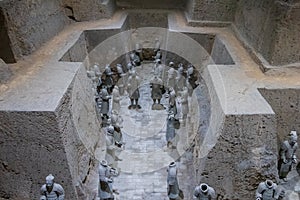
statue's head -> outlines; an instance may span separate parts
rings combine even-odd
[[[169,167],[175,167],[176,166],[176,162],[171,162],[169,165]]]
[[[200,189],[202,193],[207,194],[208,192],[208,185],[206,183],[202,183],[201,185],[200,183]]]
[[[54,181],[54,176],[51,174],[49,174],[46,178],[46,187],[49,188],[53,187]]]
[[[266,187],[270,189],[273,187],[273,182],[270,180],[268,178],[265,182]]]
[[[130,63],[128,63],[127,66],[128,69],[132,69],[132,64]]]
[[[291,131],[288,136],[289,138],[289,142],[292,146],[293,145],[297,142],[297,132],[295,131]]]
[[[107,167],[108,165],[108,164],[106,160],[102,160],[100,163],[102,166]]]

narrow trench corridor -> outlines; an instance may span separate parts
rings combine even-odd
[[[113,187],[117,189],[116,199],[128,200],[133,199],[161,200],[168,199],[167,192],[167,171],[168,165],[175,160],[178,171],[178,180],[181,193],[185,199],[192,199],[193,191],[196,185],[196,180],[194,176],[193,161],[193,157],[190,144],[192,138],[197,131],[198,126],[197,115],[199,117],[197,100],[194,92],[192,97],[189,97],[190,112],[186,120],[186,125],[181,123],[180,128],[176,130],[176,137],[174,142],[176,142],[176,148],[168,148],[166,138],[166,126],[168,99],[164,95],[161,102],[166,109],[162,110],[151,110],[153,102],[151,98],[150,80],[153,76],[153,63],[146,63],[136,68],[137,74],[141,78],[140,95],[139,104],[143,107],[139,110],[129,110],[128,106],[130,102],[128,95],[122,96],[120,112],[119,115],[123,118],[122,129],[123,139],[125,143],[125,149],[117,151],[117,160],[112,165],[120,172],[118,176],[113,178],[114,180]],[[107,127],[103,127],[103,133],[105,133]]]

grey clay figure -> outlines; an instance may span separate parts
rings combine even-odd
[[[295,153],[297,148],[298,148],[297,139],[297,135],[296,131],[291,131],[288,136],[288,140],[286,140],[281,144],[280,151],[279,153],[280,157],[278,164],[279,178],[283,180],[283,181],[287,181],[286,177],[291,170],[292,169],[292,165],[297,163],[297,161]]]
[[[121,64],[117,64],[117,69],[118,79],[117,86],[119,87],[119,91],[120,95],[124,95],[125,85],[125,79],[126,73],[124,73],[123,66]]]
[[[176,146],[174,145],[176,141],[175,140],[176,135],[175,126],[176,121],[175,116],[172,110],[170,111],[169,111],[167,119],[166,135],[167,147],[170,148],[176,148]]]
[[[131,75],[128,79],[128,82],[127,89],[130,99],[131,103],[128,108],[131,109],[139,109],[142,107],[138,104],[138,100],[140,97],[139,89],[140,83],[141,82],[139,77],[137,76],[135,71],[132,71]]]
[[[165,70],[163,65],[162,64],[160,59],[157,59],[154,65],[154,70],[153,68],[154,72],[154,76],[158,76],[159,78],[163,80],[164,78],[164,72]]]
[[[189,112],[188,97],[189,96],[188,92],[188,88],[186,86],[185,88],[184,86],[183,91],[180,92],[180,96],[181,108],[182,118],[185,124],[185,120],[187,119],[187,116]]]
[[[102,101],[101,104],[101,111],[100,111],[103,117],[104,118],[108,119],[109,105],[109,99],[111,99],[111,97],[108,92],[106,86],[103,85],[99,95],[100,95]]]
[[[114,200],[114,194],[112,194],[116,191],[113,188],[113,181],[112,177],[115,176],[117,176],[118,172],[113,168],[111,168],[108,164],[106,160],[102,160],[99,165],[98,171],[99,173],[99,182],[98,195],[100,198],[100,200]]]
[[[157,76],[155,76],[151,79],[150,84],[151,89],[152,87],[151,93],[151,97],[153,100],[152,110],[163,110],[164,108],[162,104],[161,103],[161,99],[164,91],[163,91],[164,89],[162,80]],[[157,100],[157,104],[156,102]]]
[[[260,183],[256,191],[256,200],[275,200],[282,199],[284,196],[284,191],[280,189],[277,185],[278,184],[273,183],[273,181],[267,179],[266,181]]]
[[[108,126],[106,132],[106,153],[105,158],[110,166],[114,167],[114,168],[118,167],[115,165],[117,164],[116,161],[119,161],[122,160],[117,157],[117,154],[119,154],[121,150],[116,144],[115,135],[114,136],[115,131],[113,126]]]
[[[107,65],[105,68],[105,73],[104,71],[105,76],[104,83],[106,85],[108,93],[111,94],[114,83],[112,75],[113,75],[113,73],[111,69],[110,65]]]
[[[121,97],[119,90],[119,87],[118,86],[114,86],[112,93],[112,109],[118,112],[119,114],[120,110],[120,106],[121,107],[120,103]]]
[[[206,184],[207,183],[201,183],[200,185],[196,187],[194,191],[193,198],[195,200],[215,200],[216,198],[216,194],[214,189]]]
[[[177,176],[177,167],[175,162],[171,162],[167,170],[168,174],[167,179],[167,190],[168,196],[170,200],[177,200],[179,197],[180,191]]]
[[[186,85],[186,79],[183,74],[183,67],[180,67],[178,70],[178,71],[175,83],[176,85],[175,89],[177,93],[178,92],[179,92],[183,90],[183,89]]]
[[[64,200],[64,195],[65,195],[63,187],[60,184],[54,183],[54,176],[51,174],[49,174],[46,178],[46,184],[44,184],[41,188],[41,193],[40,200]]]
[[[176,94],[173,88],[171,88],[173,87],[169,88],[169,96],[168,94],[169,100],[169,105],[168,112],[172,111],[172,112],[176,117],[177,113],[176,98]]]
[[[132,64],[134,65],[132,66],[140,66],[141,65],[141,61],[140,58],[136,52],[132,52],[130,55],[130,59]]]

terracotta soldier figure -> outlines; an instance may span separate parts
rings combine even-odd
[[[200,185],[195,188],[193,198],[195,200],[215,200],[216,198],[215,190],[211,187],[209,186],[205,183],[201,183]]]
[[[155,61],[154,68],[154,75],[159,77],[159,78],[163,80],[164,79],[164,75],[165,71],[164,66],[162,64],[160,59],[158,59]]]
[[[100,70],[99,64],[97,63],[96,62],[93,66],[93,71],[94,71],[97,78],[100,78],[102,74]]]
[[[297,139],[297,135],[296,131],[291,131],[288,136],[288,140],[285,140],[282,144],[280,150],[280,154],[279,152],[280,158],[278,163],[279,177],[279,178],[283,180],[283,181],[287,181],[286,177],[291,170],[292,169],[292,165],[297,163],[297,161],[295,153],[297,148],[298,148]]]
[[[119,151],[123,150],[116,145],[115,134],[114,136],[115,131],[113,126],[108,126],[106,132],[106,153],[105,158],[110,166],[114,167],[114,168],[118,167],[115,165],[117,164],[116,161],[120,161],[121,160],[117,155],[121,152]]]
[[[54,176],[51,174],[49,174],[46,178],[46,184],[44,184],[41,188],[41,195],[40,200],[64,200],[64,195],[65,195],[63,187],[60,184],[54,183]]]
[[[101,101],[102,99],[101,106],[101,111],[100,111],[102,115],[102,118],[107,119],[108,119],[109,105],[109,99],[111,99],[111,96],[109,94],[105,85],[102,85],[102,88],[99,95],[100,95]]]
[[[175,88],[176,76],[176,72],[174,68],[172,67],[174,67],[174,63],[172,62],[170,62],[169,65],[170,68],[169,69],[167,72],[167,80],[166,82],[167,88]]]
[[[189,112],[188,99],[189,94],[188,93],[188,89],[189,88],[185,87],[184,86],[183,91],[180,92],[180,96],[181,108],[182,118],[185,125],[185,121],[187,118],[187,116]]]
[[[167,170],[168,174],[167,179],[167,188],[168,196],[170,200],[174,200],[178,199],[180,192],[177,176],[177,169],[176,164],[175,162],[171,162]]]
[[[177,115],[177,111],[176,100],[176,94],[173,88],[171,88],[173,87],[169,88],[169,93],[168,98],[169,96],[169,106],[168,110],[169,112],[172,111],[175,116]]]
[[[277,185],[278,184],[273,183],[272,181],[267,179],[266,181],[260,183],[256,191],[256,200],[275,200],[282,199],[284,196],[284,191],[280,189]]]
[[[112,109],[117,111],[119,113],[121,105],[120,104],[121,97],[120,95],[119,88],[118,86],[114,86],[114,88],[112,92]]]
[[[131,103],[128,108],[131,109],[139,109],[142,107],[138,104],[138,100],[140,96],[139,89],[140,83],[141,81],[139,77],[137,76],[135,71],[132,71],[132,73],[130,77],[128,79],[128,83],[127,88]]]
[[[175,83],[176,85],[175,89],[176,93],[182,91],[183,89],[186,85],[186,79],[183,74],[183,64],[181,63],[180,62],[179,67],[177,71],[177,75]]]
[[[167,147],[170,148],[176,148],[175,144],[174,146],[174,141],[176,136],[175,125],[176,121],[175,116],[172,110],[170,110],[168,114],[167,120],[166,135]]]
[[[120,95],[124,95],[125,85],[125,80],[126,72],[125,74],[123,68],[121,64],[117,64],[117,68],[118,80],[117,86],[119,87],[119,91]]]
[[[98,171],[99,173],[99,185],[98,194],[100,198],[100,200],[114,200],[114,196],[113,182],[112,176],[116,176],[117,175],[117,171],[109,166],[106,160],[102,160],[99,165]]]
[[[132,64],[135,66],[140,66],[141,65],[141,61],[140,58],[136,52],[132,52],[130,55],[130,59]]]
[[[105,67],[105,71],[104,73],[105,77],[104,81],[103,81],[107,88],[108,93],[111,94],[113,86],[114,86],[113,75],[113,73],[111,69],[110,65],[108,65]]]
[[[152,110],[162,110],[164,109],[163,104],[162,106],[160,102],[163,94],[163,89],[164,89],[162,80],[157,76],[155,76],[151,79],[150,84],[151,84],[150,87],[152,88],[151,93],[151,97],[153,100]],[[158,101],[156,105],[156,100]]]

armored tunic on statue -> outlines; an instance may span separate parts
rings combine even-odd
[[[176,120],[173,112],[171,110],[170,113],[168,115],[167,121],[166,136],[166,140],[168,143],[168,145],[171,145],[172,144],[172,140],[174,139],[176,134],[175,130],[175,126]]]
[[[109,99],[111,98],[105,86],[101,89],[100,94],[100,96],[102,100],[101,107],[101,114],[107,115],[109,111]]]
[[[154,99],[161,99],[163,94],[163,83],[161,79],[159,77],[155,76],[152,80],[151,78],[150,84],[151,83],[152,90],[151,91],[151,98]]]
[[[170,68],[167,72],[168,76],[167,77],[167,82],[166,84],[168,88],[175,88],[176,75],[176,71],[172,68]]]
[[[104,74],[105,76],[104,83],[107,87],[108,92],[111,93],[113,85],[114,85],[114,82],[112,76],[113,74],[110,66],[108,64],[105,68],[105,72]]]
[[[43,199],[45,197],[46,200],[64,200],[64,190],[60,184],[54,183],[53,188],[51,191],[48,191],[45,183],[44,185],[43,185],[41,189],[41,198],[39,199]]]
[[[138,76],[136,76],[135,72],[129,77],[128,82],[128,92],[131,100],[132,99],[139,99],[140,95],[139,91],[140,79]]]

